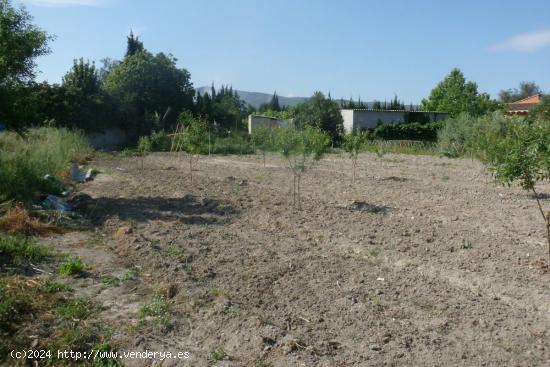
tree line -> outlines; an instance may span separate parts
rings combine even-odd
[[[21,131],[30,126],[61,126],[89,131],[120,127],[136,138],[157,131],[173,129],[181,115],[200,117],[207,122],[209,129],[221,132],[244,130],[244,118],[256,110],[245,103],[231,86],[222,86],[218,90],[212,85],[209,92],[199,93],[194,89],[189,70],[177,66],[177,60],[173,55],[161,52],[154,54],[148,50],[140,39],[131,32],[126,38],[126,52],[120,60],[103,59],[99,68],[95,63],[82,58],[76,59],[59,84],[35,81],[36,58],[50,53],[48,44],[54,37],[32,23],[32,16],[22,7],[14,7],[9,0],[0,0],[0,122],[10,129]],[[452,117],[464,113],[479,116],[503,107],[503,103],[538,92],[540,88],[534,83],[522,83],[519,90],[511,89],[500,92],[500,102],[490,98],[489,94],[479,92],[477,84],[467,80],[459,69],[454,69],[431,92],[421,103],[421,109],[446,112]],[[296,126],[315,126],[328,133],[334,142],[341,141],[343,132],[340,108],[367,108],[368,104],[360,100],[338,101],[316,91],[308,101],[292,107],[282,106],[275,92],[269,102],[260,106],[259,112],[266,115],[294,120]],[[419,106],[406,105],[395,96],[389,103],[374,101],[370,108],[417,111]]]

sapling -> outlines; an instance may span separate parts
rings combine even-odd
[[[301,178],[313,164],[322,158],[330,145],[330,138],[318,128],[307,126],[302,129],[297,129],[292,126],[288,126],[277,130],[276,137],[276,145],[279,151],[287,161],[290,169],[293,175],[293,206],[301,209]]]
[[[186,126],[178,125],[173,136],[171,151],[179,152],[183,150],[187,153],[189,164],[190,178],[191,184],[193,181],[193,164],[203,150],[204,145],[207,139],[208,134],[207,123],[203,120],[199,118],[192,118],[186,121]]]
[[[251,135],[251,139],[253,143],[255,148],[259,150],[262,153],[263,163],[264,168],[266,164],[266,153],[273,149],[274,143],[274,134],[272,129],[268,127],[260,126],[254,128]]]
[[[538,209],[546,227],[549,262],[550,267],[550,212],[545,212],[537,191],[537,184],[550,178],[550,127],[547,121],[537,121],[531,124],[521,123],[512,125],[508,134],[499,141],[491,146],[485,153],[484,161],[492,171],[496,180],[504,184],[510,185],[514,182],[518,182],[522,188],[533,193],[537,202]]]
[[[138,141],[138,149],[139,155],[141,158],[141,168],[143,171],[144,167],[144,158],[152,149],[152,144],[150,138],[147,136],[141,136]]]
[[[344,150],[348,153],[352,163],[352,183],[355,183],[356,175],[356,171],[358,155],[364,148],[367,142],[368,138],[367,133],[361,133],[355,132],[345,136],[343,145],[342,146]]]

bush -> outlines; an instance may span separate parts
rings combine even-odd
[[[377,127],[374,133],[375,137],[387,140],[413,140],[436,141],[437,139],[438,130],[444,126],[443,122],[422,123],[418,122],[411,123],[401,123],[396,125],[384,124]]]
[[[93,151],[81,133],[70,131],[64,128],[59,129],[45,127],[28,130],[24,136],[11,132],[0,132],[0,193],[0,202],[12,199],[28,203],[37,193],[58,193],[60,188],[49,180],[44,180],[44,175],[49,174],[53,176],[62,176],[67,173],[71,162],[81,161]]]
[[[253,154],[255,151],[253,145],[249,136],[247,133],[239,133],[232,133],[225,136],[219,136],[214,138],[212,149],[212,153],[217,154]],[[206,141],[205,148],[205,153],[208,153],[208,141]]]
[[[163,130],[157,132],[153,132],[149,137],[151,145],[151,150],[153,151],[166,152],[170,151],[171,145],[171,137]]]
[[[498,142],[503,138],[508,135],[512,128],[517,125],[523,123],[523,118],[507,116],[499,112],[495,112],[481,117],[474,117],[467,114],[462,114],[454,118],[446,120],[444,127],[438,132],[438,144],[443,154],[452,157],[464,156],[466,155],[483,159]]]

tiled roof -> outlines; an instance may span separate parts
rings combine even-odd
[[[526,98],[510,103],[508,103],[512,105],[517,104],[536,104],[540,103],[541,97],[541,95],[539,94],[535,94],[537,95],[530,96]]]

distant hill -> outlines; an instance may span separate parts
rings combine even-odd
[[[247,103],[255,107],[256,109],[260,107],[260,105],[264,103],[268,103],[272,98],[272,94],[267,93],[255,92],[236,90],[241,99]],[[310,98],[306,97],[285,97],[279,95],[278,97],[280,105],[285,106],[293,106],[306,101]],[[210,87],[202,87],[196,88],[201,94],[210,93]]]

